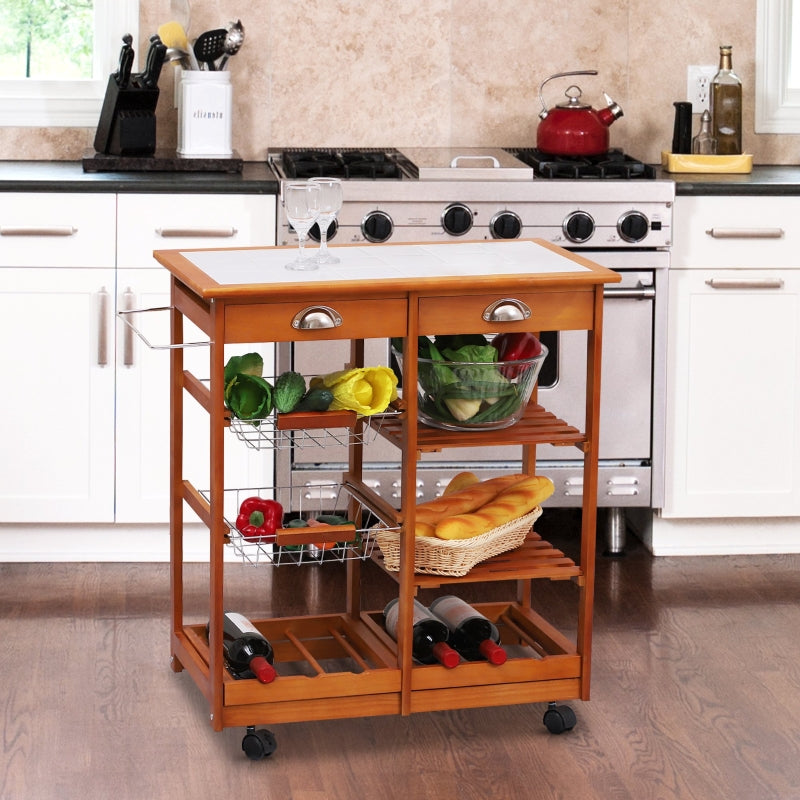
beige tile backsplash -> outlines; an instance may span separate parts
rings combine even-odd
[[[674,101],[685,99],[687,64],[715,64],[720,42],[734,45],[734,67],[744,84],[744,145],[759,164],[798,163],[800,136],[756,135],[753,129],[756,0],[680,0],[655,5],[645,0],[431,0],[420,1],[312,0],[305,2],[193,2],[190,40],[203,30],[223,26],[239,16],[246,28],[245,46],[230,62],[234,91],[233,147],[247,160],[262,160],[270,146],[533,146],[540,107],[537,87],[551,73],[580,69],[598,69],[599,76],[578,79],[587,101],[598,107],[606,90],[624,109],[624,116],[611,128],[611,144],[652,163],[671,145]],[[94,139],[94,129],[0,128],[0,159],[79,159]],[[172,65],[165,65],[157,114],[159,147],[170,149],[176,144],[176,113],[173,107]],[[150,34],[169,18],[169,0],[141,0],[140,55]],[[554,80],[544,88],[548,106],[558,102],[568,82]]]

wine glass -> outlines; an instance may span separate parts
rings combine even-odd
[[[317,220],[320,233],[320,244],[317,254],[316,259],[319,264],[338,264],[341,259],[331,254],[327,246],[327,236],[330,225],[335,219],[342,207],[343,197],[342,181],[338,178],[320,177],[310,178],[308,182],[319,186],[320,191],[319,198],[319,214]]]
[[[310,182],[294,182],[284,185],[282,200],[287,220],[298,236],[298,243],[299,251],[296,259],[285,265],[287,269],[298,270],[314,270],[318,268],[317,260],[313,257],[305,257],[304,248],[308,233],[316,220],[319,213],[319,188]]]

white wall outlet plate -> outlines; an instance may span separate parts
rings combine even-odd
[[[687,100],[692,103],[692,114],[700,114],[705,110],[709,110],[710,98],[710,92],[711,82],[719,69],[713,65],[695,65],[687,67]]]

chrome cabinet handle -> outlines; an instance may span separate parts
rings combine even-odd
[[[163,238],[191,237],[200,238],[232,238],[238,233],[237,229],[232,227],[228,228],[156,228],[155,233]]]
[[[753,279],[737,278],[712,278],[705,281],[706,285],[713,289],[781,289],[784,285],[784,281],[779,278],[757,278]]]
[[[459,155],[461,156],[456,156],[451,160],[450,167],[455,168],[459,167],[459,161],[469,162],[482,161],[482,162],[489,161],[491,164],[493,169],[500,168],[500,163],[496,157],[489,155]]]
[[[123,334],[123,366],[129,368],[134,366],[134,350],[133,331],[130,326],[125,324]],[[122,311],[127,312],[132,311],[134,307],[135,295],[131,288],[127,287],[122,296]]]
[[[730,239],[734,238],[751,239],[774,239],[783,238],[785,231],[781,228],[712,228],[706,231],[706,234],[716,239]]]
[[[0,236],[42,236],[61,237],[72,236],[76,234],[78,229],[73,226],[0,226]]]
[[[105,287],[101,287],[97,295],[98,321],[97,356],[97,366],[104,367],[108,365],[108,336],[107,332],[108,318],[109,294]]]
[[[531,309],[527,304],[520,300],[513,298],[504,298],[494,302],[485,308],[482,316],[485,321],[490,322],[511,322],[529,319],[531,315]]]
[[[651,299],[655,298],[655,288],[642,286],[638,287],[624,288],[610,287],[606,287],[603,293],[605,298],[646,299]]]
[[[309,306],[297,313],[292,320],[292,328],[300,330],[325,329],[342,326],[343,318],[333,308],[326,306]]]

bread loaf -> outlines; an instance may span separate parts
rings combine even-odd
[[[420,537],[435,537],[435,527],[433,524],[417,521],[415,524],[415,536]]]
[[[449,516],[437,522],[435,528],[435,535],[442,539],[464,539],[479,535],[528,513],[553,494],[555,487],[549,478],[542,476],[530,476],[513,484],[475,511]]]
[[[460,472],[452,478],[443,492],[443,497],[475,484],[479,482],[478,476],[471,472]]]

